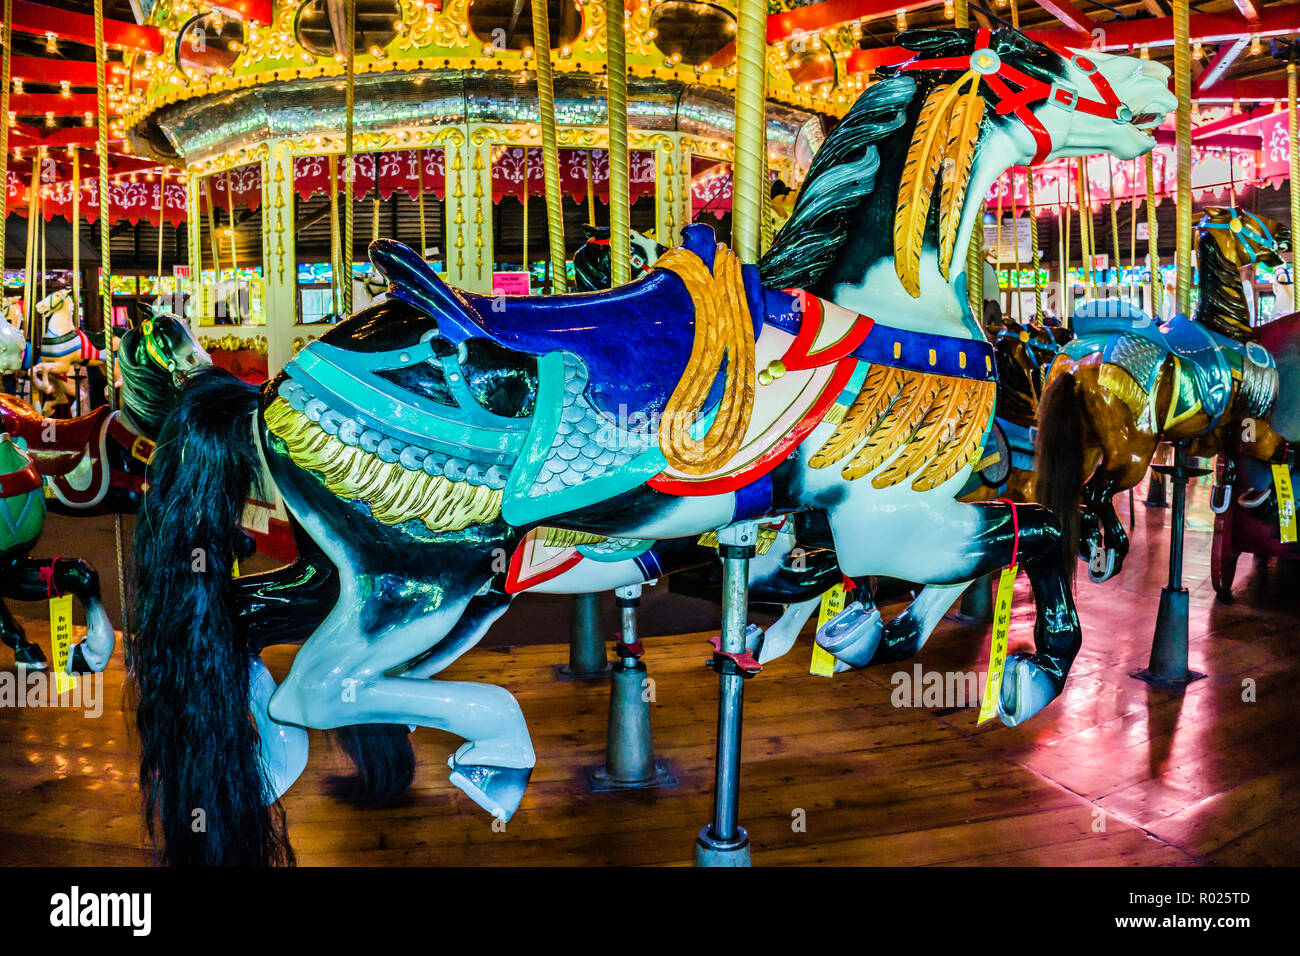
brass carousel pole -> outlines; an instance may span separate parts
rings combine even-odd
[[[107,60],[104,36],[103,0],[94,0],[93,8],[95,48],[98,139],[98,187],[101,279],[99,288],[103,323],[105,365],[108,382],[107,393],[109,408],[115,413],[118,407],[116,387],[117,356],[113,333],[111,282],[111,232],[109,226],[110,211],[107,84]],[[117,580],[123,632],[129,636],[130,630],[127,609],[122,522],[121,513],[115,513],[113,522],[117,563]]]
[[[355,187],[354,122],[355,76],[355,28],[356,0],[346,0],[345,77],[345,140],[344,225],[341,250],[342,314],[344,318],[351,316],[353,301],[353,271],[354,211],[353,206]]]
[[[615,288],[630,281],[630,179],[628,145],[626,42],[624,0],[606,0],[609,153],[609,197],[611,284]]]
[[[1154,184],[1155,168],[1153,153],[1148,151],[1145,158],[1146,188],[1146,215],[1148,227],[1148,253],[1151,281],[1151,297],[1150,306],[1152,318],[1158,323],[1162,312],[1162,284],[1158,246],[1158,232],[1156,216],[1155,188]]]
[[[1288,101],[1289,157],[1290,183],[1289,182],[1290,214],[1292,237],[1300,235],[1300,143],[1297,138],[1300,134],[1300,124],[1297,113],[1297,48],[1293,46],[1287,66]],[[1295,286],[1295,256],[1293,251],[1291,274],[1292,279],[1293,299]]]
[[[718,548],[723,570],[722,628],[711,664],[720,677],[715,762],[715,798],[712,822],[701,828],[696,840],[695,861],[698,866],[748,866],[750,861],[749,835],[738,823],[738,807],[744,683],[755,672],[746,651],[749,564],[756,552],[757,523],[743,520],[718,531]],[[766,3],[762,0],[737,0],[737,76],[735,100],[735,150],[732,236],[734,249],[741,261],[754,262],[759,256],[765,203],[765,92],[767,57],[766,34]]]
[[[969,302],[975,320],[982,328],[983,320],[983,301],[984,259],[983,254],[984,234],[983,219],[985,208],[985,202],[981,201],[976,216],[967,253],[966,276]],[[960,29],[969,29],[969,0],[956,0],[954,7],[954,25]]]
[[[1174,463],[1170,466],[1153,466],[1153,470],[1169,476],[1172,484],[1169,583],[1162,590],[1148,668],[1132,675],[1160,687],[1179,688],[1203,676],[1189,668],[1189,594],[1182,581],[1183,542],[1186,502],[1186,484],[1191,478],[1208,473],[1206,469],[1190,467],[1187,442],[1174,442]],[[1192,234],[1191,181],[1191,97],[1189,0],[1173,0],[1174,53],[1174,87],[1177,98],[1176,143],[1178,166],[1176,224],[1177,301],[1179,314],[1190,315]]]
[[[532,15],[544,173],[552,293],[564,293],[567,287],[567,258],[564,239],[562,197],[561,191],[552,71],[550,33],[546,0],[532,0]]]
[[[11,76],[11,44],[12,0],[3,0],[3,25],[0,40],[3,44],[0,56],[0,189],[4,190],[3,209],[0,219],[7,219],[8,212],[7,197],[9,158],[9,138],[8,123]],[[0,297],[3,297],[4,284],[3,280],[6,247],[4,223],[0,223]]]
[[[733,209],[732,246],[743,262],[756,262],[760,254],[761,226],[765,204],[765,97],[767,52],[766,45],[766,6],[759,0],[738,0],[736,56],[737,72],[735,102],[735,161],[733,169]]]

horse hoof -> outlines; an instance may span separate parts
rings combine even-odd
[[[14,650],[15,664],[19,667],[30,670],[43,671],[48,669],[49,665],[41,650],[37,645],[28,643]]]
[[[816,643],[839,661],[853,668],[865,667],[874,657],[883,633],[883,622],[879,610],[873,606],[869,611],[859,602],[854,601],[817,632]]]
[[[997,706],[998,715],[1004,725],[1010,727],[1017,726],[1037,714],[1057,696],[1058,692],[1051,678],[1025,654],[1014,654],[1007,660]]]
[[[763,646],[765,633],[763,629],[757,625],[750,623],[747,627],[745,635],[745,648],[752,655],[756,655]]]
[[[1111,578],[1116,572],[1118,554],[1115,548],[1107,548],[1104,553],[1105,558],[1103,570],[1098,570],[1095,561],[1089,561],[1089,576],[1091,581],[1095,583],[1101,583]]]
[[[450,782],[464,792],[481,807],[493,816],[508,821],[517,809],[522,800],[533,768],[511,768],[470,764],[452,764],[452,772],[449,777]]]

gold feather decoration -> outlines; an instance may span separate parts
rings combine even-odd
[[[979,92],[979,76],[971,70],[954,84],[957,89],[966,84],[966,92],[960,95],[952,112],[944,151],[940,201],[939,226],[940,250],[939,267],[944,280],[948,279],[953,254],[986,104]]]
[[[945,376],[937,378],[934,398],[904,450],[886,467],[871,480],[876,488],[887,488],[918,470],[937,450],[947,434],[956,434],[960,417],[954,406],[965,390],[958,387],[961,383],[960,379]]]
[[[931,91],[922,107],[906,157],[898,190],[893,231],[895,269],[902,285],[914,298],[920,295],[919,269],[924,231],[930,209],[937,177],[949,140],[953,104],[959,92],[958,84],[939,84]]]
[[[825,468],[843,459],[881,419],[902,389],[904,372],[891,367],[877,364],[870,367],[861,389],[836,429],[812,457],[809,463],[811,468]]]
[[[869,436],[867,442],[842,469],[842,475],[848,480],[854,480],[867,474],[884,463],[893,453],[910,440],[933,401],[938,377],[923,373],[914,373],[909,376],[899,397]]]
[[[966,381],[959,407],[962,413],[952,437],[923,467],[912,482],[912,488],[917,491],[927,491],[941,485],[981,454],[985,431],[994,409],[996,386],[994,382]]]
[[[986,428],[992,415],[996,391],[996,383],[874,365],[844,421],[810,459],[810,467],[826,467],[842,460],[852,449],[863,443],[841,471],[844,478],[851,481],[881,469],[871,480],[875,488],[887,488],[913,477],[912,489],[925,492],[944,483],[980,455]]]

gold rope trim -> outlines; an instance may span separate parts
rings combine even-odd
[[[861,446],[840,471],[847,480],[854,480],[880,468],[897,452],[897,456],[871,481],[876,488],[886,488],[913,477],[912,489],[924,492],[944,483],[981,453],[984,432],[993,409],[996,392],[995,383],[878,366],[871,367],[860,391],[839,426],[810,459],[810,467],[824,468],[842,461],[856,447]]]
[[[738,453],[749,425],[755,390],[755,351],[754,334],[738,258],[722,244],[717,245],[712,275],[699,256],[683,248],[672,249],[656,262],[656,266],[674,271],[686,286],[694,305],[695,327],[692,351],[686,367],[665,408],[658,444],[671,467],[687,475],[701,475],[716,470]],[[725,383],[721,403],[709,431],[697,441],[690,434],[726,357]]]
[[[278,398],[266,409],[265,418],[268,429],[285,444],[291,459],[299,466],[319,474],[330,491],[339,497],[366,501],[375,520],[395,526],[418,518],[432,531],[460,531],[472,524],[493,521],[500,515],[502,491],[406,469],[399,463],[385,463],[378,456],[348,445],[329,435],[304,415],[296,411],[282,398]]]

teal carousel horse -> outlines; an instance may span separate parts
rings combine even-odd
[[[898,41],[917,55],[868,89],[820,149],[793,214],[758,267],[744,266],[703,227],[693,225],[645,278],[606,293],[498,300],[449,290],[417,254],[395,242],[372,243],[371,259],[391,283],[387,302],[336,325],[259,391],[214,370],[193,376],[162,432],[136,540],[139,627],[127,650],[138,699],[142,791],[172,863],[278,863],[292,858],[275,802],[305,765],[305,729],[373,723],[428,725],[466,739],[449,761],[452,782],[488,811],[507,819],[520,803],[536,757],[518,703],[504,687],[428,679],[473,646],[501,602],[510,556],[539,525],[640,547],[809,510],[824,517],[845,574],[894,576],[927,584],[896,641],[875,612],[851,604],[822,634],[821,644],[852,667],[911,655],[971,579],[1014,563],[1026,568],[1035,599],[1034,651],[1011,655],[997,708],[1004,723],[1019,724],[1058,696],[1081,642],[1058,525],[1042,506],[955,501],[986,441],[996,392],[993,354],[967,304],[964,261],[980,197],[1008,166],[1103,150],[1132,159],[1154,146],[1147,131],[1174,108],[1166,67],[1143,60],[1051,48],[1010,30],[905,32]],[[242,624],[229,564],[245,497],[261,473],[261,461],[310,546],[307,563],[280,583],[278,614],[292,615],[295,595],[328,606],[278,689],[257,659],[258,643]],[[337,575],[329,601],[310,577],[322,566]],[[208,809],[206,833],[190,831],[190,810]],[[195,548],[208,555],[204,574],[190,570]]]

